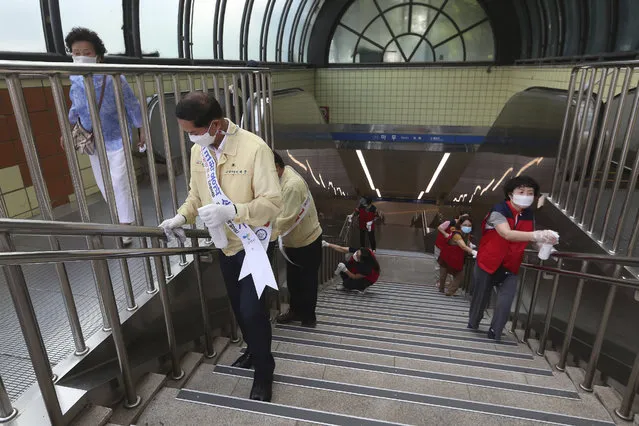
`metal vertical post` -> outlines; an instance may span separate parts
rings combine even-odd
[[[580,156],[580,149],[582,146],[582,139],[588,119],[597,70],[593,69],[589,77],[587,92],[583,104],[584,106],[582,115],[575,138],[576,142],[574,157],[569,159],[568,162],[572,161],[571,172],[567,190],[565,206],[567,213],[569,214],[572,195],[574,194],[573,189],[573,183],[577,182],[579,186],[580,179],[578,179],[576,174]],[[598,116],[593,113],[592,120],[588,137],[588,142],[592,143],[592,129],[597,120]],[[587,161],[591,152],[588,145],[583,154]],[[582,168],[580,172],[580,178],[586,173],[586,169]],[[595,108],[598,111],[601,102],[596,102]],[[575,208],[578,203],[578,198],[575,198]],[[579,192],[580,187],[576,190]]]
[[[639,83],[635,89],[635,94],[629,121],[624,138],[621,152],[621,156],[618,162],[613,189],[610,201],[607,205],[600,238],[600,243],[604,242],[606,238],[606,233],[610,222],[610,218],[612,210],[612,206],[616,204],[616,199],[621,181],[631,142],[631,138],[636,121],[636,116],[639,109]],[[617,221],[617,230],[614,242],[613,253],[616,249],[619,242],[621,227],[626,217],[626,210],[632,197],[634,189],[629,183],[627,191],[627,196],[623,206],[621,215]],[[633,176],[636,181],[637,171],[636,168],[633,172]]]
[[[9,422],[17,416],[18,412],[12,405],[5,387],[1,377],[0,378],[0,424]]]
[[[54,220],[53,213],[47,187],[42,171],[29,118],[20,80],[17,75],[11,75],[6,78],[7,85],[25,155],[43,219],[48,220]],[[57,263],[55,267],[59,282],[68,319],[74,342],[76,355],[83,355],[88,352],[81,326],[65,264]],[[48,239],[52,250],[56,251],[60,250],[59,240],[51,235]],[[0,217],[5,217],[6,212],[0,212]]]
[[[103,298],[112,329],[111,333],[116,351],[125,397],[124,408],[136,408],[141,402],[141,398],[137,395],[133,381],[131,367],[123,335],[115,296],[108,264],[107,260],[98,260],[96,263],[96,271],[98,278],[98,286]],[[93,236],[93,245],[95,249],[103,249],[104,245],[101,236]]]
[[[582,103],[584,88],[586,81],[586,79],[589,69],[584,67],[581,77],[577,99],[577,103],[574,117],[573,117],[570,134],[564,160],[563,169],[560,176],[561,180],[559,188],[559,194],[557,201],[559,208],[565,211],[566,207],[565,203],[562,204],[562,199],[564,194],[564,190],[567,178],[571,179],[575,176],[568,176],[568,166],[572,159],[572,150],[580,112],[582,108]],[[572,92],[568,95],[572,100]],[[575,145],[579,146],[579,140]]]
[[[621,405],[618,409],[615,409],[615,414],[622,419],[628,421],[633,421],[635,416],[632,412],[633,405],[635,396],[638,390],[639,376],[639,355],[637,355],[624,393]]]
[[[267,102],[267,83],[266,76],[265,72],[260,72],[260,80],[261,90],[260,103],[261,123],[260,127],[261,131],[260,137],[261,136],[264,141],[270,142],[270,138],[268,132],[269,127],[267,121],[268,121]]]
[[[588,163],[591,157],[591,152],[594,141],[600,110],[602,102],[599,96],[595,101],[595,107],[590,125],[588,131],[588,138],[583,157],[583,162],[581,168],[580,178],[578,184],[575,202],[571,214],[570,212],[571,217],[576,218],[581,195],[585,185],[585,177],[588,173]],[[599,80],[599,86],[597,92],[602,95],[606,78],[606,73],[604,69]],[[588,100],[592,99],[592,94],[594,90],[594,82],[591,82],[588,94]],[[583,204],[582,212],[586,210],[587,205]],[[596,70],[592,76],[592,81],[596,75]],[[570,190],[568,196],[570,197],[571,192]],[[574,162],[578,162],[576,158]]]
[[[520,309],[522,300],[523,292],[525,285],[526,274],[528,269],[524,267],[522,275],[520,279],[515,306],[515,311],[512,318],[511,327],[511,334],[515,334],[517,326]]]
[[[610,287],[595,339],[593,344],[589,361],[586,369],[584,381],[580,386],[582,389],[588,392],[593,392],[593,387],[592,389],[595,373],[604,339],[604,337],[608,322],[612,309],[618,286],[613,283]],[[623,267],[622,265],[617,265],[613,273],[613,278],[619,278],[621,274]]]
[[[549,297],[543,332],[541,338],[539,342],[539,346],[537,352],[538,356],[543,356],[545,352],[545,348],[550,328],[550,325],[558,291],[560,274],[556,272],[553,282],[553,286],[551,294]],[[562,266],[562,259],[559,259],[556,268],[561,270]]]
[[[202,90],[202,92],[207,93],[208,93],[208,87],[206,75],[204,73],[200,75]]]
[[[173,210],[177,211],[179,206],[178,202],[174,168],[169,135],[166,102],[164,91],[164,80],[162,74],[157,74],[154,76],[158,100],[159,110],[161,122],[164,147],[166,159],[166,165]],[[186,258],[185,254],[180,254],[180,261],[182,265],[186,264]]]
[[[134,213],[137,225],[142,227],[144,224],[143,216],[134,164],[133,163],[131,149],[131,141],[128,124],[126,106],[124,102],[124,97],[121,79],[117,75],[113,77],[114,87],[114,93],[116,101],[116,106],[122,137],[124,153],[129,183],[134,209]],[[150,260],[147,258],[142,258],[147,286],[148,289],[154,286]],[[139,239],[142,249],[148,248],[147,240],[144,236]]]
[[[609,118],[614,96],[619,74],[619,68],[614,68],[613,77],[609,87],[605,110],[597,140],[598,140],[595,157],[591,168],[591,179],[590,177],[584,204],[579,222],[581,224],[586,228],[590,227],[585,225],[586,210],[590,205],[596,176],[605,143],[606,135],[606,128]],[[600,95],[603,91],[607,74],[601,77],[602,81],[599,91]],[[591,219],[591,223],[594,222],[595,215],[593,214]]]
[[[578,74],[578,69],[574,68],[571,73],[571,77],[567,94],[566,111],[563,122],[556,159],[555,168],[552,181],[550,195],[549,199],[556,200],[558,195],[556,192],[559,179],[559,173],[562,156],[562,152],[565,142],[569,119],[572,106],[572,99],[574,95],[574,90],[576,78]]]
[[[64,150],[69,168],[80,215],[82,222],[90,222],[90,218],[83,181],[78,164],[77,154],[72,139],[71,130],[66,109],[65,95],[58,75],[54,75],[49,77],[51,87],[60,129],[63,139]],[[94,278],[94,282],[103,323],[103,330],[109,331],[110,327],[101,295],[97,285],[97,278],[95,270],[95,262],[91,261]],[[92,249],[92,239],[88,236],[86,239],[88,249]],[[77,356],[82,354],[76,352]]]
[[[146,136],[147,151],[147,155],[149,171],[149,176],[151,184],[155,207],[157,224],[159,225],[163,220],[163,213],[159,189],[159,185],[155,162],[153,143],[151,135],[150,121],[148,111],[145,92],[144,80],[142,75],[137,75],[136,78],[137,93],[141,108],[143,125],[143,130]],[[166,273],[172,278],[170,263],[167,256],[166,269]],[[158,290],[155,288],[152,289],[148,288],[146,293],[153,293]]]
[[[266,103],[268,106],[269,116],[268,120],[269,126],[269,133],[270,137],[269,144],[272,150],[275,150],[274,122],[273,111],[273,95],[272,80],[272,76],[270,71],[267,76],[268,84],[268,98]]]
[[[195,91],[195,87],[193,77],[191,74],[187,74],[187,78],[189,90],[189,92],[193,92]]]
[[[172,373],[172,377],[174,380],[178,380],[184,377],[184,372],[181,368],[179,361],[177,350],[177,345],[173,323],[171,307],[165,275],[163,269],[162,256],[154,256],[154,263],[158,280],[158,286],[160,298],[162,306],[167,334],[169,350],[171,355]],[[151,239],[151,246],[154,248],[160,248],[160,243],[159,238],[155,237]]]
[[[248,84],[248,93],[247,93],[249,113],[245,115],[250,117],[250,131],[254,133],[258,131],[256,123],[256,118],[257,114],[255,102],[255,98],[256,96],[254,80],[255,73],[252,72],[247,74]]]
[[[248,80],[248,74],[240,73],[239,75],[240,81],[241,93],[239,97],[239,104],[241,104],[242,109],[240,109],[240,113],[244,110],[244,125],[243,127],[244,129],[252,132],[252,118],[249,116],[251,115],[250,108],[249,95],[246,80]]]
[[[223,86],[224,84],[223,90],[224,96],[225,110],[225,114],[229,119],[232,117],[229,90],[228,80],[226,74],[223,74]],[[237,117],[234,117],[234,121],[237,121]],[[239,122],[235,123],[239,126]]]
[[[616,136],[620,126],[621,115],[632,73],[631,68],[626,68],[626,71],[617,109],[611,136],[607,142],[608,144],[608,151],[604,161],[600,184],[596,199],[591,222],[588,228],[588,232],[592,233],[596,223],[595,219],[600,206],[607,181],[615,145]],[[612,103],[612,98],[609,98],[607,102]],[[606,138],[604,138],[600,143],[604,143]],[[601,130],[605,132],[605,127]]]
[[[214,91],[215,95],[214,95],[217,100],[219,96],[219,85],[216,73],[211,75],[212,78]]]
[[[538,292],[540,283],[541,275],[542,275],[541,271],[537,270],[535,282],[531,296],[531,299],[526,324],[524,330],[524,334],[523,341],[525,342],[529,339],[530,335],[531,329]],[[543,267],[543,261],[540,261],[539,265]]]
[[[246,129],[246,123],[244,123],[244,126],[241,126],[242,117],[241,116],[241,110],[240,105],[241,99],[238,92],[241,90],[241,81],[240,83],[240,87],[238,87],[237,82],[237,77],[234,73],[232,76],[234,88],[232,95],[233,97],[234,112],[236,124]],[[239,74],[240,81],[242,79],[241,74]]]
[[[102,175],[107,203],[111,218],[113,224],[119,224],[119,220],[109,165],[105,142],[102,131],[100,115],[97,106],[93,75],[89,74],[84,76],[84,84],[92,123],[93,133]],[[127,304],[127,310],[131,311],[137,309],[133,292],[128,265],[126,259],[120,259],[120,265]],[[115,239],[117,250],[123,249],[122,241],[119,237]],[[107,76],[102,84],[107,84],[108,77]]]
[[[565,333],[559,361],[555,368],[560,371],[564,372],[574,329],[585,282],[585,279],[581,278],[578,282],[577,288],[574,296],[571,310]],[[587,272],[589,265],[589,261],[582,261],[581,269],[580,272],[585,273]]]
[[[264,141],[265,139],[263,121],[262,114],[262,110],[264,106],[263,95],[261,83],[261,77],[262,73],[254,72],[255,80],[255,98],[256,102],[255,111],[255,118],[256,122],[255,131]]]

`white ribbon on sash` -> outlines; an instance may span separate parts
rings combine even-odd
[[[239,238],[243,245],[245,252],[245,256],[239,276],[239,281],[251,273],[258,298],[260,298],[266,286],[279,290],[274,276],[272,268],[267,255],[267,249],[269,244],[272,228],[270,223],[265,226],[252,228],[245,224],[239,224],[230,220],[225,223],[233,233]],[[224,194],[218,181],[217,176],[216,164],[208,148],[202,147],[201,151],[205,166],[207,170],[207,182],[212,196],[213,202],[217,204],[228,205],[232,204],[231,200]]]

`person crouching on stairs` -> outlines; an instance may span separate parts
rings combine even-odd
[[[446,244],[440,254],[438,261],[440,269],[439,291],[444,294],[446,278],[448,274],[452,275],[453,279],[445,296],[451,296],[455,295],[464,276],[463,271],[464,263],[466,254],[476,256],[477,252],[470,247],[470,234],[472,230],[472,221],[469,216],[463,216],[459,220],[460,227],[452,226],[443,234],[446,239]]]
[[[334,274],[339,275],[343,280],[342,285],[337,289],[345,291],[355,291],[362,293],[377,281],[381,272],[379,264],[373,251],[364,247],[358,248],[344,247],[322,241],[322,245],[338,252],[346,254],[351,253],[352,255],[346,264],[340,262]]]

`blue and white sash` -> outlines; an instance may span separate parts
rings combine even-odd
[[[261,296],[266,286],[279,290],[274,276],[273,271],[266,252],[270,239],[272,228],[271,223],[264,226],[252,228],[245,224],[238,224],[231,220],[225,223],[233,233],[239,238],[243,245],[245,252],[245,256],[239,276],[239,281],[251,273],[258,298]],[[201,151],[204,164],[207,171],[207,182],[212,196],[213,202],[217,204],[228,205],[232,204],[231,200],[226,196],[222,190],[217,178],[216,163],[208,148],[203,147]]]

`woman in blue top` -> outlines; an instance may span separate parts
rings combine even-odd
[[[134,222],[134,210],[124,154],[122,136],[117,113],[116,102],[113,84],[113,77],[104,75],[94,75],[93,80],[96,93],[96,102],[99,101],[103,85],[106,85],[100,110],[100,119],[108,160],[119,219],[121,224],[130,224]],[[103,61],[106,49],[98,34],[86,28],[74,28],[65,38],[66,47],[72,55],[74,63],[95,63]],[[92,125],[83,77],[79,75],[70,76],[71,81],[70,96],[72,105],[68,115],[72,126],[79,121],[84,128],[91,131]],[[132,90],[122,75],[121,78],[129,132],[131,127],[142,128],[142,117],[139,103]],[[95,180],[106,201],[106,196],[97,153],[89,156]],[[146,143],[142,134],[138,145],[141,150]],[[122,238],[125,244],[131,244],[131,238]]]

